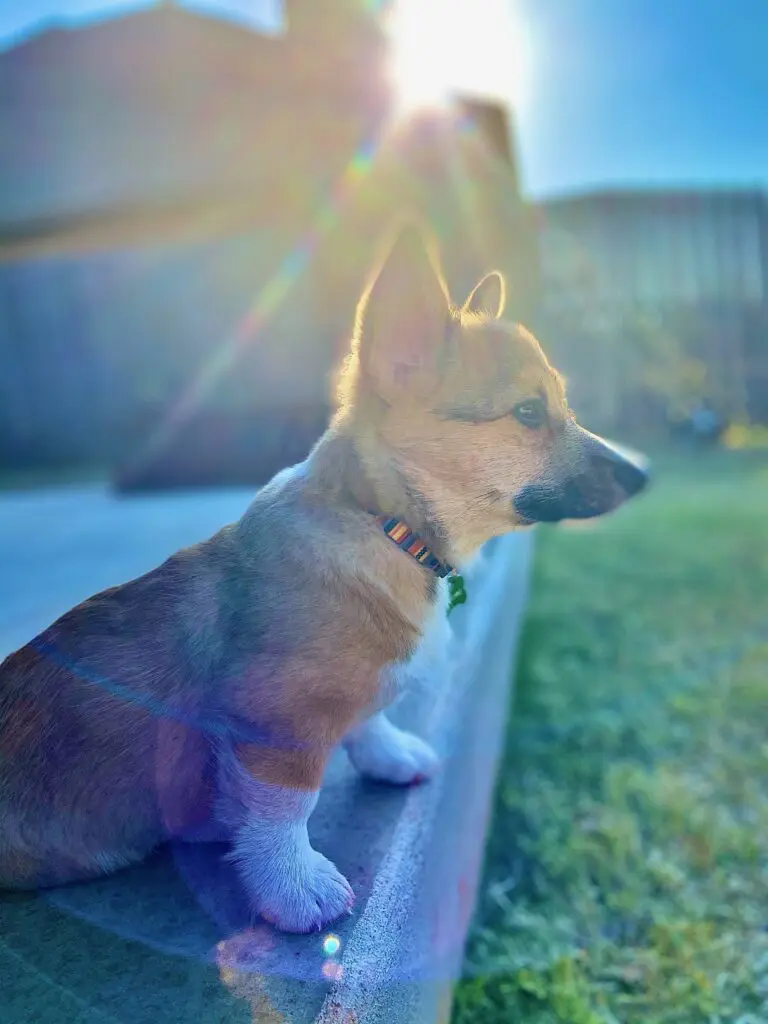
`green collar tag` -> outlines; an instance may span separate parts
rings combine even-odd
[[[449,591],[449,602],[446,614],[450,615],[451,611],[457,606],[466,603],[467,599],[467,594],[463,577],[457,572],[454,573],[448,577]]]

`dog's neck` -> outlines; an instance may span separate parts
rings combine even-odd
[[[436,519],[425,496],[408,480],[398,464],[396,453],[383,450],[381,442],[373,434],[360,438],[342,421],[334,424],[319,441],[308,460],[308,470],[314,487],[331,503],[368,513],[396,517],[404,521],[441,560],[450,561],[452,553],[447,531]]]

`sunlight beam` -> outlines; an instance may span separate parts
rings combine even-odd
[[[389,14],[387,28],[390,44],[390,78],[395,94],[395,105],[401,115],[419,108],[443,105],[457,94],[490,97],[518,104],[524,93],[526,46],[510,0],[394,0]]]

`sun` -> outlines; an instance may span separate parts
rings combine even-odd
[[[517,103],[521,102],[525,77],[525,49],[511,0],[394,0],[389,12],[387,28],[390,48],[390,80],[395,93],[395,103],[400,112],[409,112],[416,108],[443,104],[456,94],[491,97]]]

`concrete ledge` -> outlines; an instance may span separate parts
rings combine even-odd
[[[369,899],[347,942],[342,980],[327,995],[317,1021],[327,1024],[338,1020],[431,1022],[448,1019],[452,984],[460,969],[466,935],[483,860],[486,833],[499,753],[503,743],[515,648],[526,593],[531,545],[531,534],[507,537],[488,546],[480,560],[467,575],[468,604],[455,612],[456,639],[449,651],[441,685],[422,712],[404,716],[427,736],[444,758],[443,772],[426,787],[411,790],[406,797],[387,852],[378,869]]]
[[[340,752],[330,764],[321,800],[310,826],[313,842],[345,872],[357,894],[357,912],[328,936],[288,937],[244,920],[234,880],[221,861],[221,847],[181,845],[161,851],[147,863],[104,880],[33,896],[0,896],[0,1018],[5,1022],[113,1022],[230,1021],[348,1022],[428,1022],[447,1019],[452,981],[459,969],[482,860],[486,827],[530,562],[530,532],[492,542],[466,573],[469,601],[446,621],[440,609],[411,666],[414,686],[391,717],[431,740],[445,760],[442,773],[431,784],[406,791],[361,781]],[[97,589],[142,572],[177,547],[203,537],[241,512],[250,495],[240,492],[117,499],[95,488],[6,496],[0,503],[0,657],[20,644],[73,603]]]

